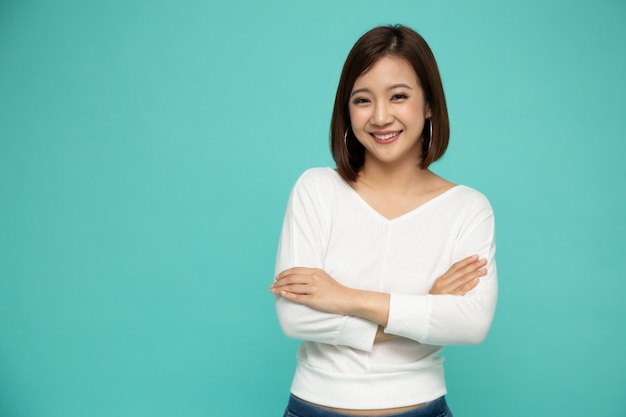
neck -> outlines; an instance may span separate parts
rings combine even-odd
[[[418,166],[419,161],[415,161],[410,164],[399,164],[395,165],[385,164],[369,163],[367,159],[359,174],[359,178],[357,181],[375,189],[384,190],[394,194],[412,191],[425,185],[428,179],[431,179],[435,175],[427,169],[422,169]]]

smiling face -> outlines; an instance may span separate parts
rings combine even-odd
[[[430,108],[425,98],[417,76],[411,65],[404,59],[391,56],[384,56],[367,71],[360,75],[355,82],[350,95],[349,104],[350,123],[355,136],[365,149],[365,165],[375,163],[396,165],[408,162],[416,167],[421,158],[421,136],[426,118],[430,118]]]

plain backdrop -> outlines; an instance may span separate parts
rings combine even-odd
[[[452,132],[449,152],[432,169],[449,180],[474,187],[488,196],[496,212],[500,298],[489,338],[479,346],[446,348],[449,401],[456,417],[626,416],[626,301],[626,163],[626,3],[621,0],[577,1],[253,1],[73,0],[35,1],[1,0],[0,5],[0,415],[4,417],[280,416],[286,403],[298,342],[285,338],[280,331],[269,292],[279,231],[290,187],[302,171],[312,166],[333,166],[328,143],[330,112],[342,64],[353,43],[367,30],[381,24],[402,23],[417,29],[429,42],[439,62],[448,101]]]

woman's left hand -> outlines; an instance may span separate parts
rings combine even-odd
[[[336,314],[348,314],[345,310],[346,301],[350,300],[350,295],[351,289],[340,284],[324,271],[316,268],[294,267],[281,272],[276,278],[274,283],[270,287],[270,292],[283,297],[294,302],[306,305],[318,310]]]

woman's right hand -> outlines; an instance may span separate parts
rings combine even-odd
[[[478,285],[479,279],[487,273],[485,266],[487,262],[486,259],[479,259],[478,255],[474,255],[453,264],[447,272],[436,280],[428,294],[437,294],[464,295]]]

